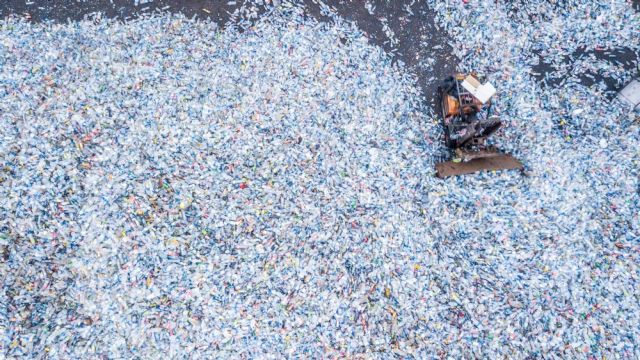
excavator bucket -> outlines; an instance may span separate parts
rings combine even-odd
[[[435,164],[436,174],[439,178],[468,174],[483,171],[491,171],[515,169],[523,170],[523,165],[520,161],[508,154],[497,154],[489,157],[476,158],[465,162],[461,161],[459,162],[449,161]]]

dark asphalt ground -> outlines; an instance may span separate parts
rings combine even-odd
[[[334,8],[341,17],[356,22],[359,28],[365,32],[372,42],[382,47],[388,52],[393,53],[395,58],[403,61],[418,78],[420,86],[427,100],[433,105],[439,80],[455,71],[458,60],[452,53],[446,33],[435,25],[434,12],[428,8],[424,1],[398,0],[372,0],[373,9],[366,9],[364,0],[324,0],[326,4]],[[183,12],[187,17],[210,18],[222,26],[233,19],[232,13],[243,5],[247,0],[230,1],[224,0],[154,0],[147,4],[145,0],[137,0],[141,4],[135,5],[136,0],[4,0],[0,5],[0,18],[13,14],[27,17],[36,22],[43,21],[64,22],[70,20],[78,20],[99,12],[107,17],[127,20],[140,15],[157,11]],[[591,51],[580,50],[565,59],[565,63],[571,63],[582,57],[592,54],[599,59],[604,59],[618,65],[627,70],[637,67],[639,55],[625,48],[602,51]],[[557,73],[553,66],[541,57],[540,65],[534,68],[534,75],[546,86],[557,86],[563,83],[570,74]],[[588,86],[601,81],[606,84],[609,94],[613,94],[625,85],[604,74],[588,74],[588,76],[580,76],[579,81]],[[319,6],[312,0],[304,0],[309,15],[324,21],[331,20],[322,16]],[[397,41],[394,45],[383,29],[385,22],[394,34]],[[632,0],[634,7],[640,11],[640,0]],[[512,1],[514,11],[518,10],[517,1]],[[430,58],[429,65],[424,64]]]

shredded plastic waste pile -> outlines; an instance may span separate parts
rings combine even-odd
[[[433,177],[433,165],[444,153],[438,119],[423,105],[413,77],[373,45],[352,25],[336,19],[332,24],[318,23],[294,9],[268,12],[249,29],[218,29],[212,22],[195,22],[179,16],[159,16],[126,22],[82,22],[63,25],[33,25],[13,19],[0,22],[0,321],[0,348],[7,357],[106,358],[254,358],[362,356],[369,357],[544,357],[632,356],[640,351],[639,266],[638,128],[623,110],[601,104],[586,91],[540,90],[527,73],[530,64],[522,62],[529,49],[501,12],[491,8],[435,5],[457,43],[464,66],[485,72],[501,92],[498,105],[508,125],[497,141],[525,161],[529,177],[516,172],[487,173],[445,180]],[[479,35],[481,57],[463,45],[464,34],[491,26],[511,36]],[[564,134],[543,95],[560,101],[573,116]],[[486,16],[470,17],[463,32],[457,15],[477,12]]]

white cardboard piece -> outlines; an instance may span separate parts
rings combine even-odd
[[[640,79],[637,79],[630,82],[625,88],[621,90],[619,94],[619,98],[630,105],[634,108],[640,105]]]
[[[480,83],[475,77],[468,75],[462,83],[462,86],[468,91],[476,98],[484,104],[496,93],[496,89],[492,84],[488,82],[484,84],[480,84]]]

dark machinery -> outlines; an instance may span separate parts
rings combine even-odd
[[[476,74],[469,75],[457,74],[446,79],[439,90],[441,97],[440,101],[442,118],[444,129],[446,146],[453,150],[455,156],[453,160],[436,164],[436,175],[441,178],[487,170],[523,169],[522,163],[510,155],[500,152],[497,148],[486,144],[486,139],[500,128],[501,124],[499,117],[492,115],[492,104],[490,99],[496,91],[490,83],[482,85]]]

